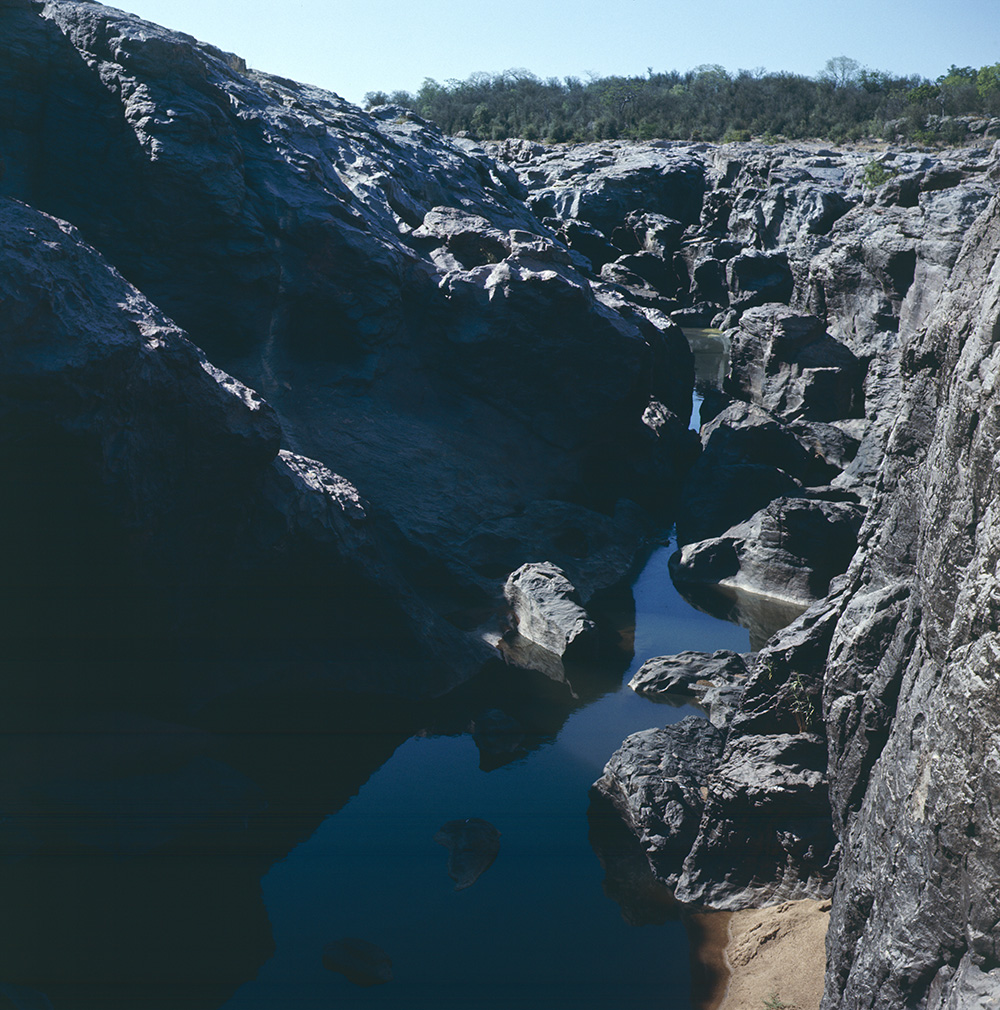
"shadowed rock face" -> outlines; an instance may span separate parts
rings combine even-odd
[[[5,337],[0,355],[0,454],[13,479],[4,515],[21,533],[5,567],[4,623],[13,667],[7,688],[43,695],[52,674],[63,692],[118,695],[154,690],[156,660],[217,661],[221,674],[205,683],[197,672],[159,685],[181,698],[210,695],[246,678],[237,671],[241,658],[321,659],[333,679],[365,677],[354,650],[378,612],[386,667],[370,685],[399,686],[448,655],[474,669],[489,654],[429,610],[402,576],[356,487],[315,461],[278,449],[280,431],[275,413],[257,394],[211,364],[178,328],[123,279],[68,225],[8,199],[0,204],[0,242],[5,268],[0,283],[0,323]],[[75,683],[68,659],[108,663],[108,683]],[[130,684],[123,662],[143,663],[147,675]]]
[[[603,297],[577,269],[575,256],[529,211],[514,173],[400,109],[386,107],[369,116],[333,94],[250,70],[238,58],[99,4],[62,0],[37,7],[2,9],[3,106],[0,132],[7,168],[2,191],[75,223],[87,240],[182,327],[211,358],[262,394],[280,416],[286,448],[322,462],[349,481],[402,536],[399,553],[408,577],[439,610],[468,625],[472,611],[500,601],[504,572],[486,578],[471,569],[463,541],[483,521],[514,520],[535,502],[557,499],[609,513],[621,496],[656,501],[676,487],[676,464],[640,420],[651,398],[687,417],[691,364],[683,336],[663,314]],[[701,168],[693,162],[683,167],[697,212]],[[522,552],[508,571],[533,558]]]

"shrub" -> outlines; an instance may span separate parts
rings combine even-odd
[[[898,170],[886,166],[884,162],[875,159],[868,163],[865,167],[862,173],[862,183],[867,188],[875,188],[882,185],[898,175]]]

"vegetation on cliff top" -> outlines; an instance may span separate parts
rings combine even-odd
[[[543,79],[524,69],[475,74],[463,81],[426,79],[418,92],[370,92],[364,97],[368,107],[391,102],[411,109],[451,134],[463,132],[477,139],[501,140],[510,137],[550,141],[581,141],[622,138],[724,141],[728,140],[824,138],[839,142],[877,138],[929,144],[956,144],[986,132],[997,136],[988,119],[1000,116],[1000,63],[980,68],[953,66],[934,82],[918,76],[902,77],[864,67],[848,57],[835,57],[817,77],[754,69],[731,73],[719,65],[702,65],[684,73],[647,71],[646,76]]]

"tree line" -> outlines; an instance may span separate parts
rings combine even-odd
[[[375,91],[365,95],[366,108],[393,103],[412,110],[452,135],[463,133],[480,140],[519,138],[551,142],[614,139],[669,139],[713,141],[823,138],[838,142],[880,138],[930,144],[964,142],[974,119],[1000,116],[1000,63],[979,68],[954,66],[934,81],[918,76],[900,76],[867,68],[843,55],[827,61],[824,71],[814,77],[759,69],[731,73],[719,65],[703,65],[683,73],[647,71],[643,76],[541,78],[524,69],[474,74],[464,81],[427,79],[416,93]]]

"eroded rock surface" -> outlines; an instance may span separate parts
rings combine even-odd
[[[511,619],[519,635],[560,657],[564,655],[578,655],[595,650],[597,630],[581,604],[578,592],[560,568],[548,562],[525,564],[508,578],[504,592],[511,609]]]
[[[677,882],[681,863],[693,844],[701,821],[705,790],[722,748],[724,735],[707,720],[689,716],[680,722],[660,729],[644,731],[631,735],[608,762],[603,775],[591,790],[612,804],[637,836],[655,874],[662,881],[672,886]]]

